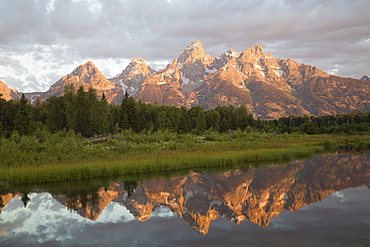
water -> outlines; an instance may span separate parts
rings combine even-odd
[[[295,161],[289,164],[239,170],[214,173],[193,173],[165,178],[153,178],[138,182],[129,179],[101,180],[45,185],[30,189],[25,187],[3,188],[2,205],[0,217],[0,246],[370,246],[370,154],[331,154],[316,157],[306,161]]]

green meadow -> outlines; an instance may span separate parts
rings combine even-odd
[[[73,181],[97,177],[126,176],[142,174],[149,174],[197,169],[224,168],[245,168],[266,163],[279,163],[297,159],[302,159],[333,150],[354,151],[369,146],[370,120],[370,112],[365,113],[357,112],[343,114],[316,116],[292,116],[266,120],[254,117],[245,106],[218,106],[214,109],[205,111],[200,105],[190,108],[151,104],[136,101],[126,93],[120,105],[109,105],[103,94],[98,100],[95,89],[90,88],[86,93],[82,86],[76,91],[72,86],[65,87],[65,94],[60,97],[52,97],[43,102],[37,100],[34,104],[30,104],[24,94],[19,100],[6,101],[0,97],[0,183],[11,184],[40,183],[62,181]],[[107,138],[102,142],[97,142],[98,138]]]
[[[366,135],[322,135],[261,133],[257,132],[249,133],[237,130],[226,133],[207,131],[202,135],[180,134],[169,131],[159,131],[152,133],[140,134],[129,131],[120,131],[105,142],[92,144],[89,140],[71,131],[62,131],[52,134],[45,131],[31,136],[22,136],[15,133],[9,138],[2,138],[0,144],[0,183],[7,184],[44,183],[62,181],[70,181],[100,177],[121,176],[127,176],[141,174],[162,173],[185,170],[220,168],[241,168],[256,165],[287,162],[296,159],[305,159],[311,156],[331,151],[341,147],[349,147],[353,150],[369,146],[370,138]]]

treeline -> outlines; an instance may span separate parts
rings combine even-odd
[[[276,120],[270,120],[254,119],[252,114],[243,106],[238,108],[231,106],[219,106],[214,109],[206,111],[200,106],[196,106],[189,109],[185,107],[177,107],[153,104],[147,104],[140,101],[136,101],[126,93],[120,105],[109,105],[104,95],[98,99],[95,90],[91,88],[86,92],[82,86],[76,92],[72,85],[65,88],[65,96],[58,97],[54,96],[43,102],[37,101],[32,105],[23,94],[21,99],[16,101],[6,101],[0,97],[0,137],[10,137],[15,131],[21,135],[31,135],[36,131],[46,131],[53,133],[64,130],[71,130],[85,137],[89,137],[111,133],[116,133],[121,130],[130,130],[136,133],[146,133],[161,130],[169,130],[181,134],[191,133],[196,134],[201,134],[208,130],[222,133],[238,129],[242,131],[251,132],[291,133],[296,132],[310,134],[367,132],[370,128],[370,113],[356,113],[319,116],[295,116],[283,117]]]

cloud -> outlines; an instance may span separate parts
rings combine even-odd
[[[10,1],[0,0],[0,8],[5,10],[0,17],[0,54],[7,54],[9,59],[19,60],[18,64],[10,63],[6,65],[0,61],[0,77],[6,75],[16,78],[25,78],[32,73],[40,84],[34,87],[45,90],[56,81],[52,74],[62,76],[72,71],[74,66],[84,63],[89,60],[101,64],[100,70],[109,75],[114,75],[122,71],[131,59],[138,57],[142,58],[152,65],[161,64],[165,61],[173,61],[185,47],[195,40],[201,40],[207,53],[216,56],[231,48],[240,52],[255,44],[263,44],[265,52],[272,52],[276,58],[289,58],[316,66],[325,71],[335,71],[338,75],[359,78],[364,74],[369,73],[370,59],[365,54],[369,54],[370,26],[370,17],[367,12],[370,7],[370,2],[366,0],[349,1],[343,0],[318,1],[264,0],[258,2],[249,0],[220,1],[202,0],[138,0],[134,1],[124,0],[38,0],[32,4],[27,0]],[[16,74],[18,70],[28,71],[28,75],[22,77]],[[13,73],[7,72],[10,66],[14,66]],[[336,71],[332,68],[337,64]]]

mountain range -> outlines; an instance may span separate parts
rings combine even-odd
[[[164,68],[157,71],[149,67],[144,60],[137,58],[133,59],[123,71],[114,78],[107,79],[91,61],[79,66],[69,74],[63,77],[53,84],[48,91],[41,93],[32,93],[24,94],[32,101],[38,97],[43,101],[52,96],[62,96],[66,85],[73,84],[76,90],[83,85],[86,91],[92,86],[100,97],[104,93],[109,103],[120,104],[126,91],[137,100],[147,103],[165,104],[178,107],[183,106],[190,108],[194,106],[201,106],[206,110],[212,109],[218,106],[232,105],[236,107],[244,106],[256,117],[271,119],[292,115],[319,115],[345,113],[356,111],[366,112],[370,111],[370,79],[367,75],[360,79],[347,78],[330,75],[313,66],[296,62],[290,59],[275,59],[271,53],[265,54],[261,45],[252,46],[239,53],[231,49],[216,57],[206,54],[200,41],[195,41],[181,52],[178,57]],[[0,91],[6,99],[15,99],[20,96],[17,91],[7,88],[5,84],[0,81]]]

